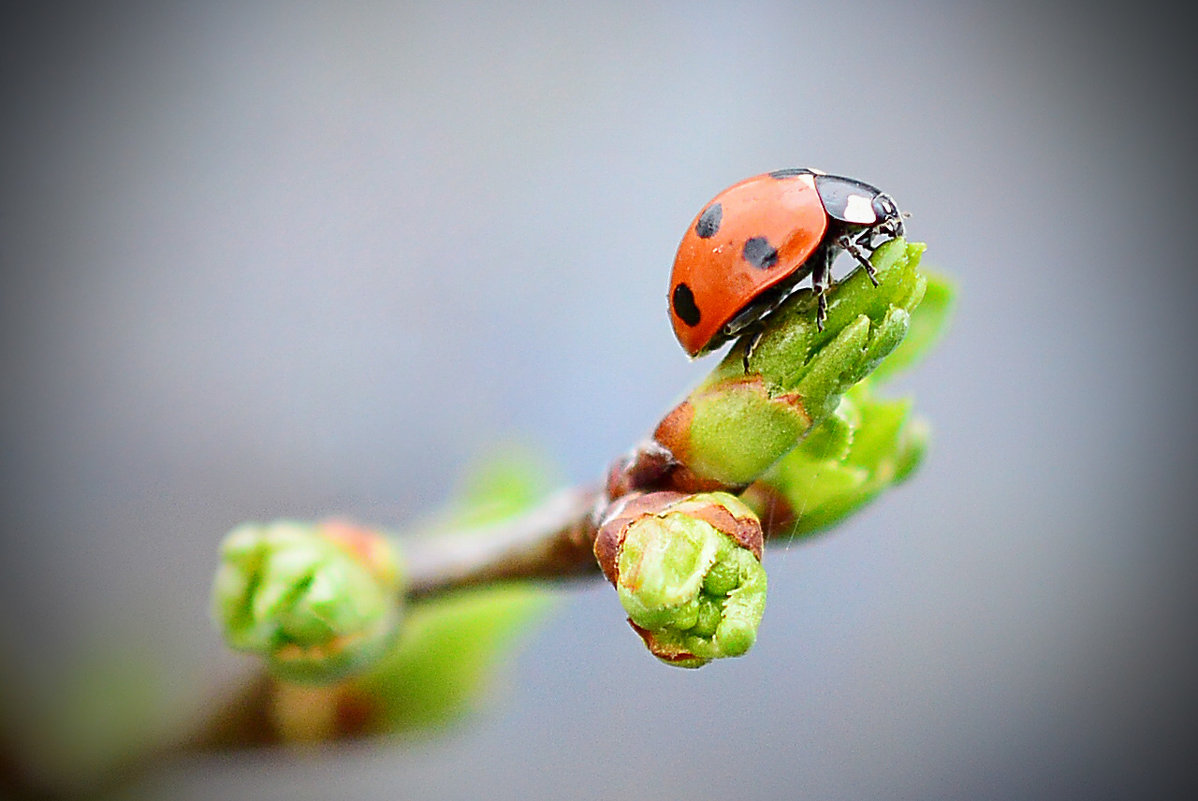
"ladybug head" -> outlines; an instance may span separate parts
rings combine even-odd
[[[893,199],[887,193],[880,192],[874,197],[871,205],[876,217],[876,221],[872,227],[879,233],[884,233],[892,237],[900,237],[904,235],[903,213],[899,210]]]
[[[816,185],[822,202],[830,220],[840,225],[842,230],[867,232],[871,240],[874,235],[886,235],[892,238],[903,235],[903,216],[892,197],[872,186],[856,179],[824,174],[815,176]]]

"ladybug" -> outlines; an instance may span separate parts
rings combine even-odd
[[[865,269],[876,287],[876,275],[868,256],[880,243],[903,235],[902,215],[891,197],[865,182],[808,168],[783,169],[746,179],[721,192],[698,213],[679,245],[671,276],[669,300],[670,317],[677,339],[691,357],[709,353],[747,330],[780,304],[800,280],[809,275],[818,300],[816,323],[821,331],[827,315],[826,293],[831,281],[831,265],[842,250],[852,255]]]

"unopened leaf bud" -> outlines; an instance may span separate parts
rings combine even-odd
[[[268,524],[243,524],[228,534],[223,542],[213,589],[213,616],[230,647],[264,656],[272,673],[286,680],[319,683],[338,680],[372,665],[392,642],[399,628],[403,580],[399,554],[392,542],[378,532],[338,522],[314,524],[280,521]]]
[[[594,548],[603,572],[616,588],[631,625],[654,655],[671,665],[696,668],[714,659],[743,655],[752,647],[764,610],[767,581],[761,561],[763,539],[760,523],[750,508],[729,493],[715,492],[692,495],[675,492],[660,492],[628,496],[615,504],[600,527]]]

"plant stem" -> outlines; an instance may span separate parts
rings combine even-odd
[[[402,544],[408,578],[408,598],[419,598],[462,587],[515,579],[559,579],[587,575],[600,576],[592,549],[599,517],[605,505],[605,495],[596,488],[575,488],[558,493],[526,514],[500,524],[458,532],[410,539]]]

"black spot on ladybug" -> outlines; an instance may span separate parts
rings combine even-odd
[[[701,318],[700,311],[695,303],[693,292],[687,284],[679,283],[675,288],[672,294],[672,303],[675,313],[686,325],[693,327],[697,325]]]
[[[744,259],[754,266],[760,269],[767,269],[774,266],[778,260],[777,250],[771,245],[765,237],[754,237],[747,240],[744,245],[743,252]]]
[[[769,176],[776,179],[781,179],[799,176],[800,175],[809,174],[810,170],[803,168],[790,168],[773,171],[769,173]]]
[[[712,203],[700,216],[695,226],[696,235],[701,238],[709,238],[715,235],[718,230],[722,220],[722,205],[719,203]]]

